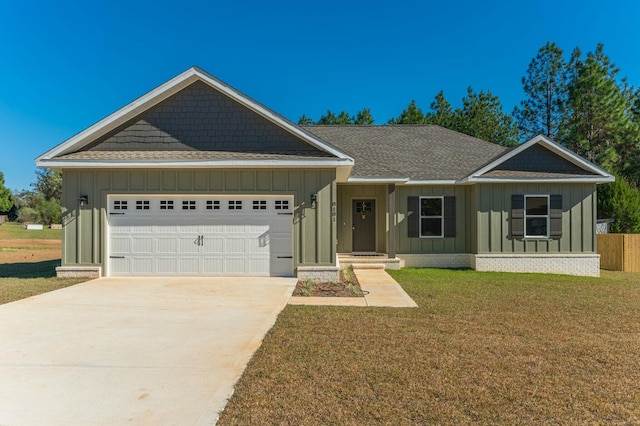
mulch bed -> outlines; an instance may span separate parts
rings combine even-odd
[[[311,279],[303,280],[299,280],[292,296],[321,297],[363,297],[364,293],[361,289],[356,277],[350,268],[340,270],[340,280],[332,282],[322,282],[318,280]]]

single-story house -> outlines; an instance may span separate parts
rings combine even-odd
[[[63,253],[58,275],[239,275],[337,278],[341,262],[380,262],[393,269],[403,266],[469,268],[486,271],[546,272],[598,276],[600,260],[596,250],[596,184],[613,181],[612,175],[542,135],[509,149],[433,125],[331,126],[299,126],[198,68],[193,67],[38,157],[36,165],[63,170]]]

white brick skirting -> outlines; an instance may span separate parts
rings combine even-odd
[[[78,277],[99,278],[101,275],[101,266],[61,266],[56,268],[56,277]]]
[[[514,272],[537,273],[566,274],[571,275],[600,277],[600,254],[558,254],[482,254],[472,255],[472,262],[471,267],[479,271]]]
[[[536,273],[566,274],[571,275],[599,277],[600,273],[600,254],[572,254],[568,253],[546,254],[506,254],[502,253],[490,254],[478,254],[454,253],[452,254],[397,254],[401,267],[438,268],[470,268],[481,271]]]
[[[471,267],[471,258],[472,254],[464,253],[454,253],[452,254],[397,254],[397,256],[400,260],[400,267],[436,268],[452,269],[457,268],[467,268]]]
[[[312,278],[317,279],[323,282],[329,282],[336,281],[340,279],[340,268],[337,266],[299,266],[297,269],[297,275],[298,279],[303,280],[308,278]]]

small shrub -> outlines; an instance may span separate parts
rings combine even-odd
[[[304,296],[310,296],[315,291],[315,287],[316,287],[319,281],[317,279],[310,277],[305,278],[307,279],[302,280],[300,288],[300,290]]]

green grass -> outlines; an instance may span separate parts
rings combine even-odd
[[[53,260],[47,261],[24,263],[0,264],[0,304],[6,303],[22,299],[46,292],[55,290],[88,280],[85,278],[55,278],[55,267],[60,264],[60,260]]]
[[[62,237],[62,231],[59,229],[50,229],[46,228],[42,230],[27,230],[21,227],[23,226],[16,222],[6,222],[0,226],[0,240],[25,239],[37,239],[60,240]]]
[[[0,304],[2,304],[26,298],[43,293],[67,287],[88,280],[85,278],[33,278],[29,279],[21,278],[0,278]]]
[[[608,273],[599,278],[422,269],[406,269],[390,272],[421,307],[414,309],[287,306],[249,364],[217,424],[303,424],[307,425],[416,424],[640,424],[640,274]]]

